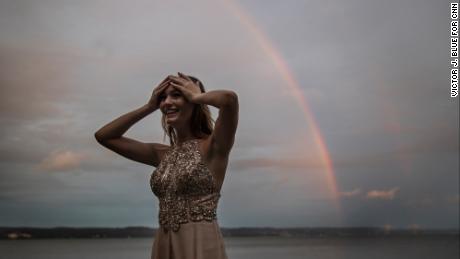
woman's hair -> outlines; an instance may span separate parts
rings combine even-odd
[[[201,138],[205,135],[211,135],[213,129],[214,121],[211,116],[209,108],[206,104],[195,104],[194,106],[190,123],[191,123],[191,127],[192,133],[195,137]],[[168,125],[166,122],[166,118],[163,113],[162,120],[162,126],[165,133],[164,138],[168,135],[170,142],[171,147],[177,143],[177,134],[172,126]],[[195,84],[199,86],[202,93],[206,92],[204,86],[198,78],[188,75],[188,76]]]

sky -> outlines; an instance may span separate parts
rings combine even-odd
[[[347,227],[366,226],[392,228],[459,228],[459,98],[450,98],[450,1],[390,0],[303,0],[272,1],[260,0],[132,1],[72,0],[0,0],[0,189],[0,226],[25,226],[48,227],[62,226],[89,227],[158,226],[158,203],[149,186],[150,175],[155,168],[126,159],[98,144],[93,136],[96,131],[110,121],[147,103],[154,87],[167,75],[181,72],[198,77],[207,90],[227,89],[238,93],[240,109],[238,128],[218,206],[218,220],[221,227]],[[125,136],[145,142],[164,143],[159,113],[153,113],[131,127]],[[219,111],[211,106],[212,115],[215,119]]]

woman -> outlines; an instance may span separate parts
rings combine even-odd
[[[147,104],[110,122],[95,133],[96,140],[107,148],[129,159],[156,167],[151,176],[150,183],[153,192],[159,199],[159,228],[155,235],[151,257],[155,259],[181,258],[188,259],[214,259],[227,258],[223,238],[217,222],[216,211],[231,149],[233,145],[238,121],[238,97],[233,91],[221,90],[205,92],[203,85],[197,78],[178,73],[178,76],[169,75],[154,89],[151,97]],[[169,138],[170,145],[155,143],[144,143],[122,136],[132,125],[159,108],[162,114],[162,126]],[[211,105],[219,109],[219,114],[213,128],[211,114],[207,105]]]

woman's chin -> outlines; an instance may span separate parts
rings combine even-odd
[[[187,119],[182,116],[181,117],[179,113],[178,115],[166,116],[165,120],[166,124],[172,127],[176,128],[180,128],[190,123]]]
[[[170,118],[166,118],[165,122],[170,126],[174,127],[178,125],[178,121],[176,117],[172,117]]]

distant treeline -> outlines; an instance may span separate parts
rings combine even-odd
[[[459,237],[459,229],[453,229],[449,230],[443,229],[396,229],[365,227],[343,228],[255,228],[246,227],[242,228],[221,228],[222,234],[226,237],[270,236],[287,237],[325,238],[330,237],[394,237],[417,236],[448,236]],[[62,239],[71,238],[142,238],[148,237],[153,238],[157,229],[145,227],[104,228],[81,228],[63,227],[47,228],[25,227],[0,227],[0,239],[33,239],[56,238]]]

